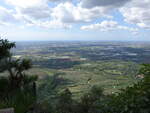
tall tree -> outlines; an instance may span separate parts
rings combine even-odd
[[[7,40],[0,39],[0,60],[6,57],[7,57],[11,56],[10,49],[14,47],[15,47],[15,43],[14,42],[10,42]]]
[[[9,73],[9,77],[11,85],[14,88],[19,87],[24,84],[25,84],[25,78],[26,76],[25,71],[31,68],[32,67],[31,60],[25,59],[16,59],[12,57],[11,49],[14,47],[15,47],[15,43],[11,42],[10,42],[7,40],[5,40],[1,39],[0,42],[0,72],[7,71]]]
[[[11,55],[10,49],[14,47],[15,47],[15,43],[10,42],[7,40],[0,39],[0,72],[4,71],[5,69],[6,71],[5,65],[4,67],[5,62],[3,62],[7,60],[5,59],[8,59]]]

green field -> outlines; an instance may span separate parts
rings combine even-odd
[[[76,97],[80,98],[80,96],[89,90],[92,86],[97,85],[104,89],[105,94],[109,94],[117,92],[121,89],[131,85],[138,80],[136,77],[141,63],[149,62],[149,56],[150,58],[149,49],[149,43],[143,42],[83,42],[39,42],[35,43],[33,42],[27,43],[23,42],[21,43],[17,43],[17,47],[14,51],[15,55],[13,56],[16,58],[27,58],[32,59],[33,65],[33,69],[28,72],[34,75],[38,75],[39,79],[37,82],[38,86],[38,93],[40,99],[52,97],[58,93],[68,87],[73,94],[76,99]]]
[[[100,61],[94,62],[90,61],[92,62],[84,62],[83,64],[77,65],[71,68],[63,69],[58,69],[38,68],[34,68],[28,73],[33,73],[38,75],[39,76],[39,80],[37,82],[38,86],[40,87],[42,86],[39,91],[39,97],[42,98],[49,99],[49,96],[52,96],[54,92],[53,93],[53,89],[51,92],[52,86],[54,83],[56,86],[57,93],[65,89],[65,88],[69,88],[70,90],[73,94],[75,98],[80,98],[80,96],[86,92],[90,91],[89,90],[92,86],[97,85],[103,88],[105,93],[108,94],[118,92],[120,88],[121,89],[131,85],[137,81],[136,75],[137,75],[139,69],[139,65],[135,63],[131,62],[117,61]],[[53,78],[56,74],[57,75],[54,82],[52,84],[51,82]]]

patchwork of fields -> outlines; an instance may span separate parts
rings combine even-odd
[[[22,42],[17,43],[17,48],[12,51],[15,53],[15,58],[27,58],[32,59],[33,63],[33,69],[28,73],[34,74],[39,76],[39,80],[37,81],[39,98],[46,99],[53,97],[53,94],[57,93],[68,87],[73,94],[75,98],[77,97],[79,98],[83,93],[88,91],[92,86],[97,85],[103,88],[106,94],[118,92],[120,88],[121,89],[131,85],[139,79],[137,77],[139,68],[141,63],[145,63],[149,62],[150,53],[149,55],[150,47],[150,43],[144,42],[30,42],[28,43]]]

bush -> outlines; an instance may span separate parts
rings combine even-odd
[[[109,106],[110,106],[113,108],[109,110],[111,111],[109,112],[114,113],[150,113],[150,82],[150,65],[142,65],[145,66],[141,68],[140,73],[140,74],[144,74],[145,77],[140,81],[139,82],[134,84],[134,85],[123,90],[121,92],[114,96],[112,96],[112,100],[110,101]]]

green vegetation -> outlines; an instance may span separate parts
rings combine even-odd
[[[0,77],[0,108],[3,108],[14,107],[16,113],[25,112],[29,106],[33,104],[35,101],[36,97],[35,93],[36,94],[35,84],[34,81],[38,78],[35,76],[30,76],[26,75],[25,71],[31,68],[31,64],[30,60],[24,59],[13,59],[12,56],[11,51],[10,53],[11,48],[15,47],[15,43],[12,43],[7,40],[0,40],[0,51],[2,51],[2,53],[0,53],[0,71],[3,72],[8,72],[8,75],[6,76]],[[35,85],[33,86],[32,87],[32,82]]]
[[[40,96],[43,100],[43,98],[48,99],[49,95],[54,93],[52,93],[47,94],[48,88],[49,89],[51,89],[52,85],[51,86],[51,82],[54,78],[56,79],[54,83],[55,84],[57,84],[57,91],[62,91],[60,90],[68,88],[71,92],[74,98],[80,98],[80,96],[85,92],[89,92],[87,91],[95,85],[97,85],[103,87],[105,93],[108,94],[114,93],[119,91],[119,89],[128,87],[139,80],[136,77],[137,74],[138,76],[138,71],[140,67],[138,64],[130,62],[112,61],[108,61],[110,62],[88,62],[78,65],[74,66],[73,68],[65,69],[54,70],[50,69],[41,69],[43,70],[33,69],[31,71],[32,73],[36,72],[37,74],[38,72],[40,73],[39,77],[41,78],[36,82],[40,85],[38,86],[43,86],[44,83],[46,85],[40,89]],[[41,93],[42,91],[43,92],[42,94],[44,94],[42,97]],[[43,96],[46,95],[48,96]],[[57,74],[57,78],[56,76]]]
[[[150,107],[149,109],[150,103],[150,75],[148,74],[143,76],[145,77],[144,78],[133,84],[133,85],[121,90],[121,91],[115,94],[107,94],[103,93],[103,90],[98,86],[93,86],[88,92],[83,94],[79,100],[73,99],[72,94],[69,90],[70,89],[66,89],[58,94],[58,96],[52,101],[50,101],[51,105],[51,106],[46,113],[149,113],[150,111]],[[150,71],[150,65],[148,66],[146,66],[144,65],[145,68],[141,68],[139,75],[140,74],[145,74],[140,72],[144,70]],[[44,106],[46,102],[41,103],[43,104],[42,106]],[[41,110],[42,111],[43,108],[41,107],[40,111]],[[36,112],[36,113],[40,113],[41,112]],[[37,107],[33,108],[36,109],[36,108]]]
[[[149,109],[150,103],[150,65],[148,64],[144,64],[140,71],[139,70],[140,74],[144,75],[144,78],[137,83],[130,87],[128,87],[113,97],[112,96],[112,100],[109,103],[109,105],[111,108],[109,112],[112,113],[116,112],[117,113],[125,113],[129,112],[134,113],[149,113],[150,111],[150,107]]]
[[[13,55],[10,50],[15,47],[15,43],[12,43],[7,40],[0,40],[0,60],[0,108],[15,107],[15,113],[149,113],[150,99],[150,64],[145,64],[141,65],[140,63],[148,62],[149,52],[149,43],[138,43],[136,46],[129,42],[125,43],[121,43],[117,42],[100,44],[97,42],[90,42],[85,43],[79,42],[50,42],[26,43],[17,44],[17,48],[13,49],[14,53]],[[27,60],[32,58],[33,65],[31,64],[31,60]],[[32,75],[38,75],[36,76],[30,76]],[[29,68],[34,67],[31,69]]]

